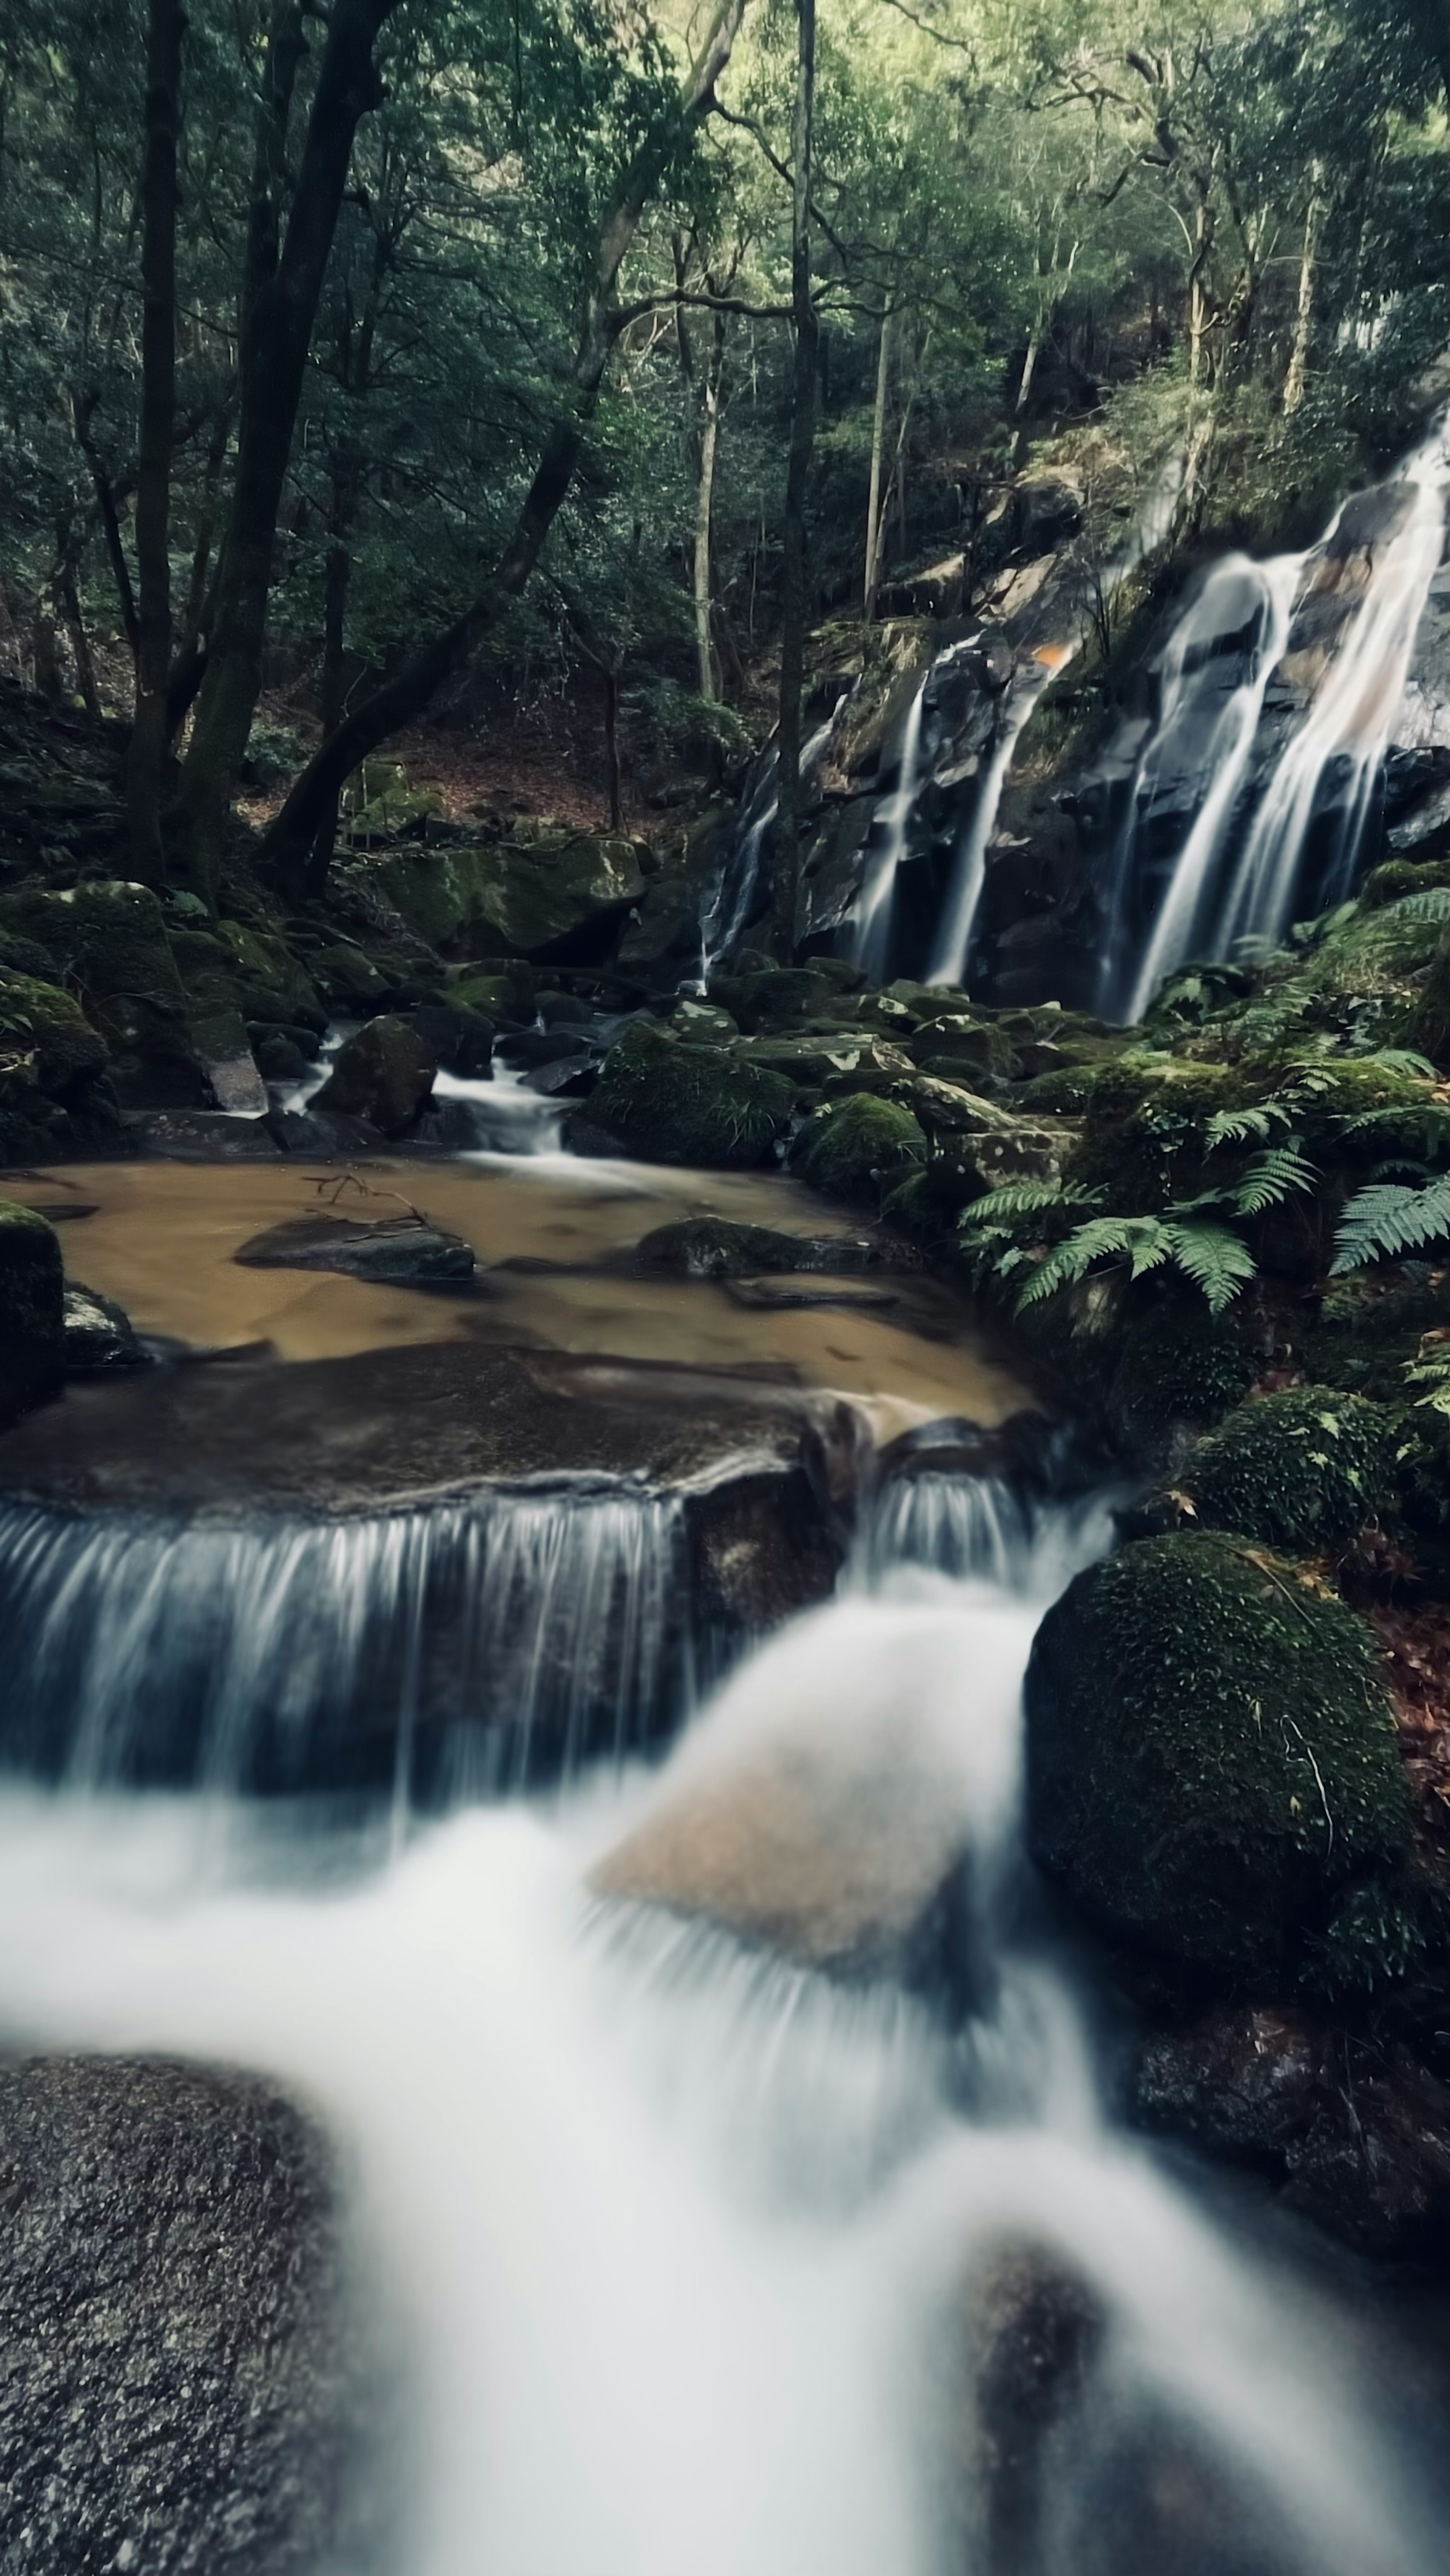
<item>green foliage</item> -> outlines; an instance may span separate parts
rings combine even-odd
[[[927,1163],[928,1148],[925,1133],[914,1115],[900,1104],[860,1092],[817,1109],[794,1144],[792,1165],[817,1187],[839,1197],[880,1201],[884,1189]]]
[[[1341,1600],[1308,1584],[1292,1565],[1243,1540],[1204,1534],[1137,1541],[1076,1580],[1039,1629],[1027,1682],[1029,1823],[1036,1855],[1109,1927],[1193,1967],[1276,1979],[1300,1971],[1342,1893],[1398,1869],[1408,1842],[1410,1805],[1373,1633]]]
[[[1418,1391],[1413,1399],[1417,1407],[1432,1411],[1450,1420],[1450,1336],[1424,1336],[1416,1359],[1405,1365],[1404,1376],[1408,1386]]]
[[[1373,1183],[1356,1193],[1347,1204],[1336,1235],[1336,1249],[1331,1271],[1340,1274],[1380,1258],[1399,1257],[1433,1245],[1443,1249],[1450,1226],[1450,1178],[1441,1176],[1421,1186],[1394,1182]]]
[[[1393,1490],[1397,1418],[1389,1408],[1313,1385],[1266,1395],[1240,1406],[1196,1446],[1174,1480],[1177,1490],[1192,1500],[1201,1524],[1267,1540],[1272,1545],[1312,1551],[1344,1538],[1388,1504]]]

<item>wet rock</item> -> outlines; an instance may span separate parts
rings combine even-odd
[[[1355,1613],[1289,1564],[1247,1541],[1203,1535],[1139,1540],[1077,1578],[1039,1628],[1026,1680],[1029,1833],[1036,1857],[1105,1928],[1195,1971],[1277,1977],[1303,1958],[1340,1888],[1372,1879],[1392,1885],[1408,1847],[1409,1800],[1374,1635]],[[1342,1963],[1347,1980],[1384,1971],[1369,1955]]]
[[[716,1701],[710,1720],[678,1750],[646,1815],[596,1867],[591,1884],[602,1897],[661,1910],[778,1953],[789,1962],[849,1979],[883,1977],[919,1982],[957,1981],[972,1974],[969,1918],[962,1901],[963,1864],[980,1801],[964,1773],[961,1745],[934,1719],[948,1690],[959,1699],[958,1635],[915,1621],[906,1629],[865,1603],[831,1609],[835,1653],[823,1659],[816,1626],[801,1622]],[[854,1622],[849,1666],[840,1661],[842,1618]]]
[[[472,1282],[477,1266],[472,1248],[462,1238],[411,1214],[366,1222],[320,1211],[278,1224],[245,1242],[233,1256],[241,1266],[323,1270],[381,1283],[419,1287],[455,1287]]]
[[[136,1334],[122,1306],[75,1281],[69,1281],[64,1290],[64,1356],[66,1376],[76,1377],[125,1372],[150,1365],[151,1356]]]
[[[793,1090],[781,1077],[738,1061],[729,1051],[676,1040],[648,1021],[634,1021],[605,1056],[588,1109],[589,1122],[627,1151],[665,1162],[747,1168],[761,1163],[790,1121]]]
[[[925,1132],[908,1107],[860,1093],[822,1105],[800,1133],[792,1153],[792,1164],[812,1185],[840,1197],[878,1202],[884,1191],[926,1163],[928,1148]]]
[[[927,1022],[913,1035],[909,1051],[916,1065],[928,1075],[977,1087],[968,1077],[985,1078],[994,1083],[1009,1082],[1024,1069],[1009,1035],[994,1022],[956,1011]]]
[[[770,967],[714,979],[710,987],[710,1000],[732,1016],[744,1034],[755,1036],[788,1029],[810,1014],[829,1006],[834,997],[834,986],[823,967],[796,968]]]
[[[7,2361],[0,2387],[0,2559],[17,2576],[59,2576],[59,2570],[130,2569],[155,2576],[299,2576],[352,2550],[363,2536],[355,2517],[360,2405],[329,2154],[305,2115],[265,2082],[233,2071],[149,2059],[35,2058],[0,2070],[0,2330]]]
[[[366,1119],[346,1116],[339,1112],[324,1112],[311,1105],[301,1111],[272,1110],[262,1125],[270,1148],[309,1159],[348,1162],[386,1150],[388,1140]]]
[[[0,1422],[7,1421],[43,1400],[59,1386],[64,1374],[64,1291],[62,1258],[58,1236],[44,1217],[29,1209],[0,1199]]]
[[[0,934],[21,938],[49,963],[50,981],[78,992],[90,1021],[106,1042],[121,1098],[136,1105],[201,1103],[205,1090],[186,1029],[188,998],[168,942],[166,917],[154,892],[138,883],[89,879],[68,890],[33,885],[0,897]]]
[[[500,953],[558,963],[585,963],[608,952],[628,911],[646,892],[639,845],[623,838],[592,835],[545,824],[515,825],[508,839],[390,857],[380,871],[388,896],[409,926],[431,943],[470,946],[475,954]]]
[[[966,2361],[970,2392],[966,2441],[967,2521],[995,2576],[1037,2576],[1051,2471],[1044,2450],[1054,2429],[1080,2404],[1107,2327],[1102,2303],[1069,2258],[1053,2249],[1028,2241],[1005,2243],[990,2254],[970,2282],[966,2316]]]
[[[805,1237],[715,1217],[684,1219],[653,1230],[634,1247],[630,1265],[642,1272],[700,1279],[739,1279],[763,1275],[808,1272],[842,1273],[872,1266],[881,1258],[877,1246],[866,1236]]]
[[[253,1038],[253,1057],[258,1072],[266,1083],[295,1084],[305,1077],[308,1067],[308,1059],[294,1039],[282,1028],[270,1028]]]
[[[171,1159],[226,1162],[271,1159],[279,1149],[268,1118],[235,1117],[226,1113],[175,1109],[153,1109],[131,1114],[126,1121],[126,1135],[135,1150]]]
[[[725,1045],[739,1035],[737,1023],[723,1007],[687,998],[678,1003],[670,1018],[669,1027],[676,1037],[714,1045]]]
[[[312,1105],[317,1111],[364,1118],[386,1137],[400,1136],[414,1120],[431,1093],[437,1069],[436,1059],[422,1035],[400,1017],[385,1016],[369,1021],[338,1050],[329,1079]]]
[[[320,998],[344,1017],[355,1016],[364,1010],[376,1010],[389,989],[389,976],[353,942],[337,939],[310,953],[311,969]]]
[[[263,1116],[269,1105],[264,1081],[253,1058],[245,1024],[237,1011],[224,1011],[189,1021],[190,1042],[215,1107],[233,1114]]]
[[[480,1012],[451,1003],[421,1005],[411,1014],[412,1022],[424,1044],[434,1055],[439,1066],[464,1079],[476,1079],[488,1074],[495,1034],[491,1020]]]
[[[1140,2056],[1134,2086],[1134,2108],[1143,2124],[1187,2136],[1218,2150],[1280,2166],[1313,2115],[1323,2052],[1322,2039],[1305,2018],[1279,2007],[1220,2006],[1189,2026],[1149,2038]]]

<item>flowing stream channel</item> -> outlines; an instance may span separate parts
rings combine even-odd
[[[1437,2560],[1423,2459],[1360,2276],[1231,2195],[1225,2203],[1119,2123],[1099,2010],[1024,1858],[1021,1821],[1021,1678],[1042,1606],[1110,1540],[1107,1501],[1042,1499],[995,1478],[931,1472],[870,1488],[834,1596],[756,1644],[696,1707],[663,1760],[614,1759],[532,1795],[458,1793],[449,1812],[420,1817],[405,1798],[363,1829],[298,1803],[242,1800],[211,1775],[186,1796],[120,1792],[93,1761],[48,1792],[14,1778],[0,1800],[0,1931],[9,2047],[186,2052],[269,2071],[317,2108],[342,2153],[353,2220],[408,2389],[408,2474],[366,2576],[1423,2576]],[[97,1201],[83,1263],[148,1313],[303,1352],[368,1328],[406,1341],[425,1301],[343,1281],[237,1269],[228,1250],[301,1176],[159,1165],[78,1176]],[[637,1334],[697,1337],[749,1334],[755,1356],[844,1387],[883,1432],[948,1411],[1001,1418],[1015,1397],[989,1355],[875,1315],[776,1315],[731,1306],[718,1289],[633,1287]],[[718,1188],[702,1175],[505,1173],[488,1165],[420,1167],[400,1182],[493,1243],[624,1236]],[[550,1329],[610,1345],[629,1303],[618,1280],[535,1270]],[[361,1579],[361,1557],[321,1542],[292,1584],[335,1666],[327,1596]],[[521,1542],[489,1632],[516,1645],[540,1562]],[[296,1639],[239,1667],[242,1697],[274,1701],[296,1664]],[[1012,2363],[1012,2299],[1025,2298],[1053,2364]],[[158,1572],[114,1561],[99,1574],[138,1616]],[[787,1185],[754,1184],[751,1213],[804,1224]],[[142,1663],[160,1689],[181,1628],[149,1629]],[[276,1644],[275,1584],[253,1580],[242,1607]],[[638,1580],[635,1620],[659,1642],[668,1592]],[[465,1307],[434,1300],[434,1330],[463,1331]]]

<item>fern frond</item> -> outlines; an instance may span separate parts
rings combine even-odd
[[[1155,1218],[1106,1216],[1092,1219],[1074,1229],[1064,1242],[1046,1255],[1018,1296],[1019,1311],[1042,1302],[1060,1288],[1080,1281],[1097,1260],[1135,1250],[1146,1231],[1158,1231],[1160,1222]]]
[[[1317,1168],[1297,1151],[1297,1140],[1292,1138],[1280,1146],[1272,1148],[1255,1157],[1232,1189],[1230,1202],[1235,1212],[1245,1216],[1254,1216],[1296,1194],[1311,1191],[1318,1176]]]
[[[1336,1253],[1330,1271],[1338,1275],[1381,1257],[1398,1257],[1437,1243],[1442,1246],[1450,1226],[1450,1177],[1441,1176],[1418,1188],[1405,1183],[1387,1182],[1372,1184],[1356,1193],[1346,1206],[1336,1236]]]
[[[1351,1059],[1356,1066],[1418,1076],[1430,1082],[1437,1082],[1440,1078],[1437,1068],[1428,1057],[1409,1049],[1386,1048]]]
[[[1101,1192],[1054,1179],[1006,1184],[985,1194],[962,1211],[958,1229],[972,1232],[1059,1207],[1089,1207],[1097,1204]]]
[[[1272,1101],[1236,1110],[1226,1110],[1215,1113],[1209,1120],[1205,1129],[1205,1143],[1210,1148],[1219,1144],[1247,1142],[1252,1136],[1266,1142],[1276,1122],[1288,1124],[1288,1113]]]
[[[1403,1372],[1407,1384],[1413,1387],[1423,1387],[1426,1391],[1414,1397],[1416,1408],[1426,1408],[1450,1417],[1450,1340],[1430,1334],[1422,1337],[1416,1360],[1406,1365]]]
[[[1396,922],[1442,922],[1450,918],[1450,886],[1438,885],[1412,892],[1383,907],[1380,914],[1382,920]]]
[[[1191,1224],[1165,1223],[1169,1253],[1176,1266],[1203,1292],[1212,1314],[1222,1311],[1257,1272],[1254,1258],[1242,1240],[1227,1227],[1208,1223]]]

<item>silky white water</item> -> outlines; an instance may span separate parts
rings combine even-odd
[[[875,810],[871,835],[878,845],[870,851],[852,928],[850,950],[852,961],[880,979],[888,962],[896,879],[905,850],[909,825],[917,794],[923,706],[929,671],[911,701],[903,724],[897,785]]]
[[[317,2105],[343,2149],[359,2233],[396,2306],[415,2461],[393,2576],[1001,2576],[973,2420],[967,2318],[976,2278],[1003,2243],[1024,2245],[1085,2283],[1102,2328],[1068,2438],[1044,2443],[1037,2559],[1050,2576],[1160,2576],[1164,2506],[1142,2456],[1189,2458],[1223,2525],[1189,2530],[1174,2565],[1216,2576],[1424,2576],[1435,2544],[1322,2299],[1261,2251],[1250,2261],[1102,2108],[1088,2025],[1068,1973],[1033,1931],[1018,1860],[1019,1684],[1041,1598],[1102,1535],[1049,1520],[1006,1541],[1013,1586],[889,1571],[782,1633],[734,1676],[664,1767],[548,1805],[468,1811],[349,1877],[298,1885],[232,1806],[9,1793],[0,1809],[0,1934],[11,2045],[186,2050],[271,2070]],[[761,1762],[830,1762],[835,1738],[856,1788],[829,1830],[869,1843],[883,1807],[874,1785],[914,1767],[959,1842],[994,1973],[966,2022],[892,1984],[842,1986],[682,1915],[593,1897],[588,1880],[625,1835]]]

